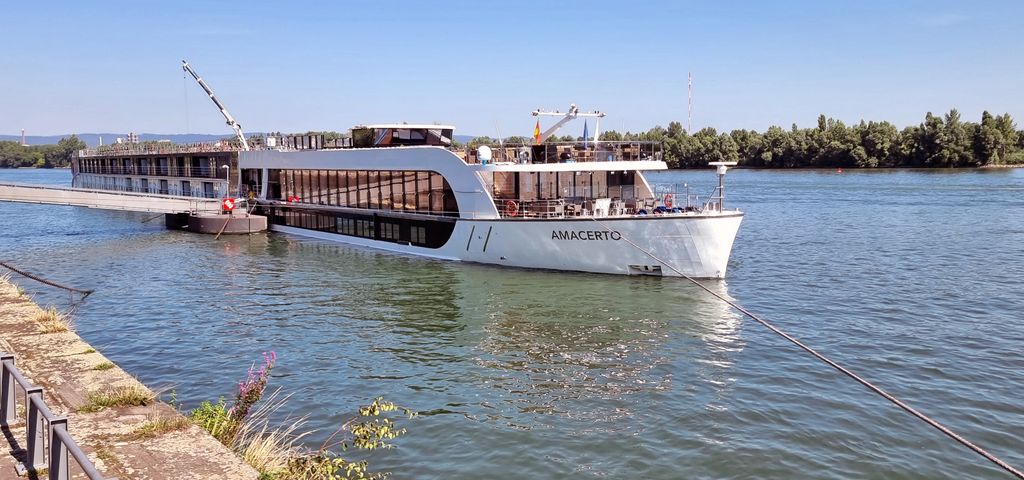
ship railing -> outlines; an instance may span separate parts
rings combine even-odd
[[[160,142],[133,144],[116,144],[78,150],[78,158],[86,157],[153,154],[157,155],[164,154],[170,155],[175,154],[229,152],[236,152],[242,150],[241,146],[231,142],[224,141],[213,143],[176,144]]]
[[[488,144],[492,154],[491,163],[518,163],[522,164],[539,163],[562,163],[628,161],[663,161],[663,155],[661,142],[641,142],[603,141],[598,143],[590,142],[546,142],[540,145],[512,145],[507,143],[499,145]],[[457,155],[469,164],[481,164],[478,148],[465,148],[454,150]]]
[[[703,205],[702,209],[704,211],[723,212],[724,194],[723,187],[715,187],[713,193],[709,195],[707,201]]]
[[[221,189],[207,190],[201,187],[203,185],[195,185],[195,187],[186,189],[178,185],[173,185],[169,183],[166,188],[162,188],[158,182],[151,182],[144,188],[139,184],[126,185],[118,183],[112,184],[101,181],[93,181],[89,179],[79,179],[74,182],[74,188],[79,188],[114,192],[148,194],[164,195],[205,199],[223,198],[226,194]]]
[[[501,218],[556,218],[579,217],[614,217],[635,215],[638,210],[637,201],[606,197],[600,198],[567,197],[557,199],[535,200],[509,199],[495,199],[495,205]]]
[[[185,167],[154,165],[144,166],[96,166],[87,164],[79,166],[78,173],[85,174],[118,175],[155,176],[188,178],[227,179],[227,169],[211,167]]]
[[[564,199],[541,200],[531,200],[495,199],[495,205],[501,217],[506,218],[520,217],[529,218],[562,218],[566,216],[566,205]]]
[[[657,204],[670,208],[678,207],[688,211],[695,210],[700,203],[699,196],[693,193],[690,186],[686,183],[658,183],[653,186],[654,199]]]
[[[69,455],[73,458],[87,478],[91,480],[116,480],[110,477],[104,477],[96,468],[69,433],[67,417],[55,415],[47,406],[43,398],[43,388],[32,384],[16,367],[14,355],[0,352],[0,425],[6,428],[21,423],[18,413],[17,390],[19,386],[24,393],[24,403],[26,435],[26,448],[24,461],[15,467],[19,477],[45,469],[50,480],[66,480],[70,478],[69,463]]]

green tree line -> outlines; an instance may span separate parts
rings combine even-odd
[[[751,130],[734,130],[727,133],[708,127],[691,134],[685,130],[680,122],[670,122],[667,128],[657,126],[645,132],[619,132],[612,130],[601,133],[601,141],[652,141],[662,143],[666,162],[673,168],[704,168],[711,161],[737,161],[741,166],[771,168],[838,168],[917,167],[950,168],[992,165],[1024,164],[1024,131],[1018,131],[1009,113],[995,116],[985,111],[979,123],[964,121],[957,110],[953,109],[942,117],[928,113],[921,124],[900,129],[888,122],[865,121],[849,126],[838,120],[820,115],[816,128],[799,128],[794,124],[789,130],[774,125],[763,132]],[[533,138],[510,137],[503,140],[506,145],[532,144]],[[470,147],[498,142],[488,137],[479,137],[468,143]],[[581,141],[582,137],[554,136],[548,142]]]
[[[60,139],[57,144],[25,146],[15,141],[0,141],[0,168],[9,168],[28,167],[45,168],[64,167],[69,166],[73,155],[78,150],[86,148],[86,144],[74,135]]]

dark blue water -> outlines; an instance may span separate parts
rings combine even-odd
[[[164,230],[159,220],[143,225],[148,215],[72,208],[0,203],[0,258],[58,281],[98,291],[76,313],[79,334],[149,386],[172,386],[186,406],[230,392],[262,350],[276,350],[280,360],[271,384],[293,395],[288,407],[328,432],[378,394],[421,412],[395,450],[374,452],[370,465],[408,478],[1007,478],[985,461],[682,281],[516,270],[426,260],[276,234],[221,239]],[[1024,465],[1024,294],[1024,169],[952,171],[733,171],[728,178],[728,205],[746,211],[726,280],[710,285],[1020,468]],[[0,170],[0,180],[69,185],[68,171]],[[685,182],[709,192],[716,180],[708,171],[651,174],[651,182]],[[42,303],[67,304],[66,294],[19,280]]]

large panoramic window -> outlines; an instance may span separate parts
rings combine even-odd
[[[279,179],[280,188],[272,187],[268,193],[268,199],[287,201],[302,204],[321,205],[380,210],[393,210],[445,216],[458,216],[458,206],[454,193],[446,180],[439,173],[427,171],[403,171],[369,170],[348,171],[334,170],[271,170],[270,179]]]

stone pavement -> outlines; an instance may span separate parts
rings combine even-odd
[[[57,415],[67,415],[69,432],[103,475],[120,479],[257,479],[258,473],[202,429],[189,423],[179,422],[183,428],[149,436],[140,435],[138,429],[156,419],[180,418],[181,414],[165,403],[154,401],[144,406],[107,408],[93,413],[79,412],[89,394],[128,385],[147,388],[118,366],[100,371],[94,367],[109,361],[73,332],[41,333],[40,325],[32,320],[40,308],[8,281],[0,280],[0,352],[13,353],[19,370],[34,384],[43,387],[45,404]],[[24,421],[4,431],[6,445],[0,451],[0,479],[15,479],[15,458],[25,446]],[[76,478],[85,478],[72,459],[68,459]]]

